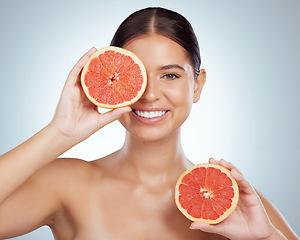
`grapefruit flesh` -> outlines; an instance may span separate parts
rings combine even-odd
[[[239,191],[238,186],[235,180],[231,175],[229,170],[219,165],[207,163],[203,163],[194,166],[184,172],[179,178],[175,188],[175,198],[178,209],[189,219],[193,221],[203,222],[209,224],[215,224],[221,222],[231,214],[237,206],[239,195]]]
[[[134,103],[141,97],[145,90],[147,82],[147,77],[145,67],[139,58],[133,53],[122,48],[110,46],[100,49],[90,56],[89,60],[85,65],[82,71],[81,78],[81,83],[84,91],[89,100],[99,107],[106,108],[117,108],[127,106]]]

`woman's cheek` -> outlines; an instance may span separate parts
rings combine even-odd
[[[193,87],[188,84],[179,84],[175,87],[166,87],[165,90],[165,94],[174,107],[178,107],[183,106],[188,108],[192,105],[193,99]]]

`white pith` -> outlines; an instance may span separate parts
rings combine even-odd
[[[145,118],[149,118],[149,119],[157,117],[160,117],[164,115],[165,113],[166,115],[166,111],[145,111],[135,110],[134,112],[139,116]]]
[[[202,195],[206,198],[213,198],[213,193],[209,190],[207,190],[203,188],[202,189],[201,187],[200,192],[204,194]]]

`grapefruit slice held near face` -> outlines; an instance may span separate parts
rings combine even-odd
[[[147,82],[146,70],[140,59],[133,53],[122,48],[110,46],[100,49],[90,56],[89,60],[85,65],[82,71],[81,78],[81,83],[84,91],[89,100],[99,107],[106,108],[117,108],[127,106],[134,103],[141,97],[145,90]]]
[[[237,205],[239,196],[239,191],[237,183],[231,175],[229,170],[219,165],[207,163],[203,163],[194,166],[184,172],[179,178],[175,188],[175,198],[178,209],[189,219],[193,221],[202,222],[209,224],[215,224],[221,222],[233,212]]]

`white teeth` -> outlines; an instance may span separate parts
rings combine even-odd
[[[163,116],[166,112],[167,111],[142,111],[136,110],[135,112],[138,116],[151,119],[152,118],[159,117]]]

